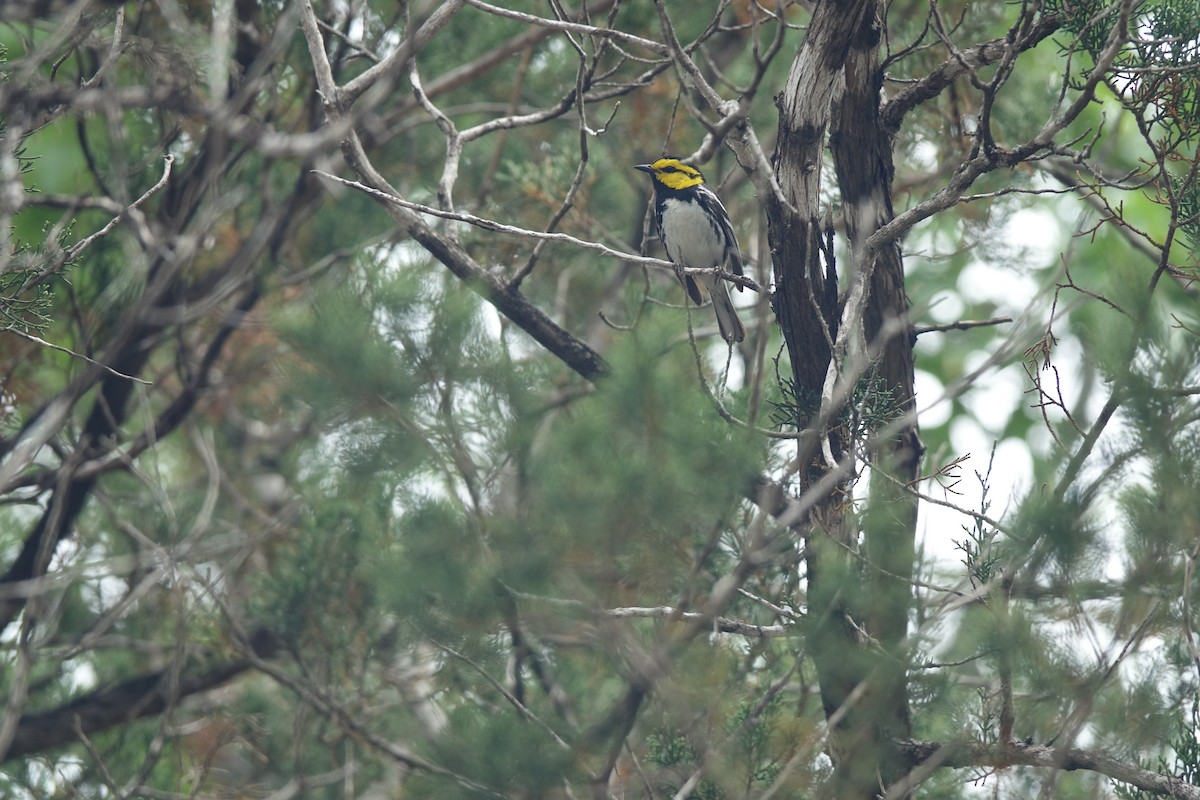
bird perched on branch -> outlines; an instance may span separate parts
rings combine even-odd
[[[701,171],[675,157],[662,157],[651,163],[634,166],[652,176],[655,193],[655,217],[660,236],[669,259],[679,268],[717,268],[740,276],[744,274],[741,253],[726,210],[716,194],[707,187]],[[745,340],[745,329],[732,302],[728,289],[728,281],[715,274],[695,275],[679,273],[688,295],[698,306],[704,302],[701,282],[711,297],[722,337],[731,344]]]

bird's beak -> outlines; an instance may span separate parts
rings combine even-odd
[[[648,173],[652,173],[653,169],[652,165],[648,164],[641,164],[633,166],[635,169],[641,171]]]

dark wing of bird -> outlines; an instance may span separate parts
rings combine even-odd
[[[737,275],[744,275],[743,261],[737,239],[732,227],[728,213],[717,195],[705,186],[701,185],[698,190],[703,202],[707,203],[718,213],[712,214],[719,222],[721,232],[726,242],[726,254],[730,263],[729,271]],[[738,284],[737,289],[740,291],[744,288]]]

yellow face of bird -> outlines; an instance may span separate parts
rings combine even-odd
[[[673,157],[663,157],[649,164],[637,165],[636,169],[649,173],[659,182],[671,189],[680,190],[696,186],[704,183],[704,179],[699,170]]]

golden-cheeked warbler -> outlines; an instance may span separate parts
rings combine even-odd
[[[707,187],[701,171],[674,157],[662,157],[651,163],[636,165],[636,169],[651,174],[655,193],[655,216],[658,230],[669,260],[681,268],[718,268],[737,275],[743,275],[742,257],[727,211],[715,193]],[[743,341],[746,333],[730,297],[727,281],[714,274],[698,276],[680,274],[688,295],[698,306],[705,301],[696,277],[700,278],[712,299],[721,335],[730,344]]]

